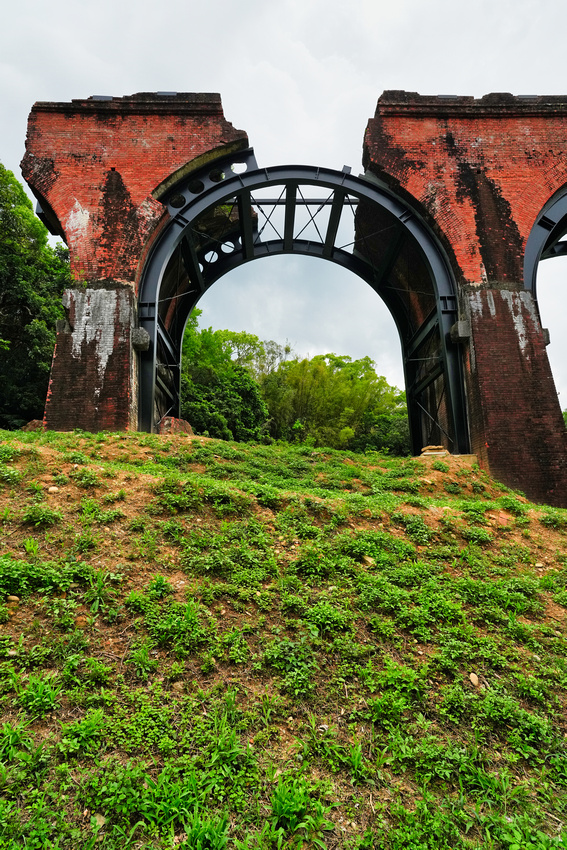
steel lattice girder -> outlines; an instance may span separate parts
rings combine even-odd
[[[421,394],[442,375],[453,434],[449,435],[453,451],[465,452],[469,450],[460,349],[449,340],[449,332],[457,316],[456,290],[449,266],[439,243],[418,214],[370,175],[354,178],[346,167],[342,172],[311,166],[281,166],[258,170],[252,149],[219,161],[177,183],[163,199],[171,218],[158,239],[143,270],[139,291],[139,324],[148,331],[151,341],[148,351],[140,355],[140,430],[153,431],[156,426],[156,382],[161,394],[161,411],[157,418],[178,413],[180,352],[184,327],[191,311],[208,288],[227,272],[247,261],[277,254],[296,253],[328,259],[352,271],[368,283],[385,301],[395,320],[402,343],[410,423],[415,452],[423,445]],[[409,245],[426,271],[435,303],[416,328],[411,325],[411,285],[404,292],[389,282],[393,268]],[[389,218],[391,234],[377,261],[373,261],[371,244],[375,234],[362,234],[360,205]],[[344,208],[350,207],[355,217],[357,235],[352,252],[335,243]],[[302,240],[293,230],[299,206],[306,207],[319,238]],[[215,235],[212,225],[202,226],[203,218],[222,208],[225,218],[225,231]],[[284,224],[281,234],[263,207],[284,207]],[[164,283],[165,276],[175,256],[183,266],[176,281]],[[324,233],[315,220],[322,207],[330,207]],[[324,198],[306,198],[305,186],[328,192]],[[254,197],[254,193],[273,187],[280,189],[274,198]],[[432,356],[419,358],[420,348],[429,344],[438,347]],[[436,422],[437,410],[425,410],[428,418]],[[231,168],[235,162],[246,171],[235,175]],[[260,210],[263,216],[263,229],[258,228]],[[272,238],[263,238],[265,229],[272,233]],[[160,311],[169,315],[169,326],[165,321]],[[428,359],[434,364],[430,369],[423,365]],[[169,373],[169,381],[163,379],[164,371]]]

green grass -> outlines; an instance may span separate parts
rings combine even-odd
[[[73,848],[225,848],[267,850],[278,848],[537,850],[567,846],[567,628],[567,511],[531,505],[478,470],[450,459],[421,461],[283,445],[263,446],[128,434],[0,433],[0,847]]]

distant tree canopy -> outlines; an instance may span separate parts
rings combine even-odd
[[[55,321],[64,315],[60,297],[70,278],[67,251],[61,247],[51,248],[47,241],[47,230],[34,214],[32,204],[14,175],[0,164],[0,349],[0,427],[9,428],[17,427],[34,418],[42,419],[55,340]]]
[[[208,329],[198,330],[197,324],[200,311],[196,310],[191,316],[186,329],[183,342],[183,369],[181,379],[181,417],[190,422],[196,432],[220,438],[242,441],[259,439],[268,414],[257,383],[249,372],[239,363],[237,347],[228,341],[229,332]]]
[[[294,359],[283,362],[274,370],[261,378],[262,391],[270,412],[270,432],[275,438],[289,440],[298,439],[307,440],[315,445],[364,450],[368,448],[384,448],[389,441],[388,433],[396,426],[395,430],[407,431],[407,414],[404,394],[387,383],[386,379],[376,374],[373,361],[368,357],[353,361],[350,357],[328,354],[302,359]],[[389,449],[407,453],[408,448],[398,439],[395,445],[388,445]]]
[[[211,436],[241,440],[270,437],[274,439],[362,451],[368,449],[387,450],[397,454],[409,454],[410,446],[405,394],[376,374],[373,361],[368,357],[357,360],[333,354],[318,355],[311,358],[292,358],[290,348],[271,341],[262,341],[253,334],[224,330],[198,329],[199,310],[195,310],[191,318],[184,337],[182,375],[182,417],[188,420],[198,433],[206,432]]]

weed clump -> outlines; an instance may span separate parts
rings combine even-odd
[[[63,517],[60,511],[54,510],[45,505],[36,502],[30,505],[23,511],[21,520],[24,525],[32,525],[38,528],[43,528],[55,525],[61,521]]]

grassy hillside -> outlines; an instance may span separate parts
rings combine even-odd
[[[288,848],[489,848],[515,850],[567,847],[567,750],[565,746],[567,686],[567,511],[532,505],[460,458],[399,459],[302,448],[233,444],[199,438],[114,434],[0,434],[0,656],[1,756],[0,847],[5,848]]]

